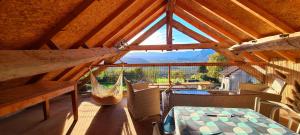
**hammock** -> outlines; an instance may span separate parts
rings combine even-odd
[[[121,71],[121,73],[117,81],[112,88],[104,88],[104,86],[100,84],[99,83],[96,78],[91,71],[91,74],[90,72],[91,85],[92,89],[92,93],[91,95],[93,100],[100,104],[101,105],[113,105],[118,103],[122,100],[123,96],[123,89],[122,85],[123,81],[123,71]]]

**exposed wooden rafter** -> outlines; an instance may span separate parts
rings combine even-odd
[[[50,29],[49,30],[48,32],[45,32],[45,34],[41,36],[42,37],[30,45],[29,49],[38,49],[43,45],[49,40],[53,37],[66,26],[82,12],[94,2],[96,0],[85,0],[79,4],[77,5],[79,6],[75,7],[73,11],[68,14],[60,21]],[[26,49],[28,49],[27,47]]]
[[[295,30],[286,24],[275,17],[269,13],[265,11],[250,1],[248,0],[231,0],[232,2],[250,13],[255,16],[257,17],[261,20],[265,22],[274,28],[283,33],[290,33],[295,32]]]
[[[201,43],[203,42],[204,43],[210,42],[212,41],[207,38],[203,36],[192,30],[181,24],[181,23],[174,20],[173,21],[173,27],[179,31],[181,32],[185,32],[186,34],[187,35]]]
[[[144,51],[151,50],[173,50],[190,49],[211,49],[216,48],[217,43],[203,43],[199,44],[176,44],[168,45],[170,44],[164,45],[147,45],[131,46],[131,45],[125,48],[124,50],[128,51],[139,50],[146,50]]]
[[[264,82],[265,76],[264,74],[260,72],[256,69],[251,66],[247,66],[249,67],[243,67],[243,70],[257,78],[259,80],[263,82]],[[217,47],[213,50],[217,50],[216,51],[221,53],[222,54],[227,58],[230,60],[230,59],[235,61],[239,61],[240,62],[244,60],[238,56],[233,54],[233,53],[226,49],[218,49],[218,47]],[[193,36],[189,34],[191,33],[188,31],[193,31],[191,30],[190,29],[185,27],[184,29],[181,29],[181,32],[191,37],[193,37]],[[176,27],[176,25],[183,25],[175,21],[173,22],[174,24],[175,29]],[[202,36],[203,39],[204,37],[206,40],[210,40],[208,39],[207,38]],[[200,42],[198,38],[196,39],[195,37],[195,40],[198,40]],[[195,33],[199,35],[197,36],[201,36],[197,33]],[[254,72],[255,70],[255,74]]]
[[[71,49],[75,49],[81,46],[91,38],[98,32],[100,31],[106,26],[110,23],[116,18],[129,7],[133,4],[135,0],[128,0],[112,13],[107,17],[100,23],[94,28],[90,31],[83,37],[70,47]]]
[[[59,50],[0,50],[0,54],[1,58],[0,63],[0,81],[3,81],[11,79],[30,76],[48,72],[55,70],[60,69],[66,68],[89,62],[94,61],[100,58],[109,57],[116,54],[118,50],[111,48],[95,48],[91,49],[81,49]]]
[[[236,20],[225,14],[221,11],[217,9],[203,0],[194,0],[197,2],[205,9],[214,15],[218,17],[227,23],[239,30],[251,37],[255,39],[260,37],[260,36],[257,32],[250,28],[240,23]]]
[[[109,23],[115,18],[121,14],[125,10],[132,5],[133,1],[128,1],[128,2],[120,7],[107,18],[104,22],[107,22],[104,24],[102,23],[97,26],[92,32],[87,35],[85,41],[90,38],[99,31],[105,26]],[[112,33],[108,34],[113,36],[106,36],[109,38],[103,38],[107,41],[103,42],[104,47],[105,46],[108,44],[110,44],[109,41],[119,32],[127,25],[128,25],[128,22],[133,21],[140,15],[144,13],[148,10],[154,5],[155,5],[155,2],[150,3],[146,4],[147,6],[143,8],[144,10],[141,12],[137,12],[127,19],[129,20],[125,22],[120,25],[116,30],[111,32]],[[66,69],[69,70],[65,72],[56,77],[57,80],[69,80],[74,77],[78,75],[76,75],[80,70],[84,70],[84,68],[92,64],[98,63],[102,61],[103,60],[98,60],[91,63],[87,63],[70,69]],[[153,13],[155,12],[160,9],[156,8],[153,8],[155,9],[150,12]],[[122,37],[121,37],[116,41],[118,41],[124,38]],[[136,25],[139,25],[138,21]],[[161,8],[160,5],[159,8]],[[134,28],[130,29],[131,30]],[[150,15],[152,15],[151,13]],[[115,35],[112,35],[113,34]]]
[[[257,62],[224,62],[200,62],[196,63],[153,63],[135,64],[118,64],[100,65],[93,65],[93,67],[145,67],[162,66],[244,66],[259,65],[263,66],[268,64],[267,63]]]
[[[231,43],[224,39],[219,36],[218,36],[214,33],[218,33],[220,32],[216,31],[213,32],[209,30],[201,25],[202,22],[194,16],[186,12],[186,11],[179,7],[176,7],[175,10],[175,14],[177,15],[192,25],[208,35],[218,41],[219,47],[223,47],[221,46],[227,47],[231,46]],[[247,53],[243,53],[243,56],[248,59],[250,60],[254,59],[252,55],[248,54]],[[222,34],[221,32],[220,34]]]
[[[176,0],[168,0],[168,2],[166,12],[166,17],[167,21],[166,25],[167,23],[166,34],[167,35],[166,38],[167,44],[172,45],[172,42],[173,38],[172,40],[173,34],[172,29],[173,23],[172,25],[173,19],[173,15],[174,9],[176,2]]]
[[[237,36],[233,34],[228,32],[221,26],[219,26],[210,21],[203,16],[202,16],[194,11],[193,9],[186,5],[182,4],[181,3],[182,8],[186,9],[186,12],[192,14],[190,15],[194,16],[201,21],[215,30],[219,33],[228,38],[232,40],[233,42],[238,43],[242,42],[242,40]],[[211,10],[209,11],[212,12],[216,15],[222,19],[227,22],[232,19],[223,13],[216,11],[214,11],[207,8],[207,10]],[[244,28],[246,28],[248,31],[248,28],[247,28],[238,22],[234,21],[234,25],[233,23],[229,23],[232,25],[236,27],[239,26],[239,29]],[[248,34],[251,33],[253,33],[253,36],[250,37],[257,36],[258,34],[253,31],[252,32],[248,32]],[[246,58],[249,60],[254,59],[250,56],[252,55],[246,55]],[[178,7],[178,11],[179,9],[182,13],[183,11],[184,10],[179,8],[181,7]],[[256,53],[252,53],[255,55],[256,56]],[[207,4],[204,5],[208,6]],[[260,57],[257,56],[259,59]],[[268,56],[263,56],[266,57]],[[245,31],[244,29],[243,31]],[[263,58],[262,60],[264,60]],[[219,15],[220,14],[222,15]]]
[[[97,47],[101,47],[99,46],[103,45],[107,47],[108,47],[112,44],[108,44],[105,42],[109,41],[109,39],[115,35],[123,28],[127,26],[129,22],[130,22],[136,18],[137,18],[138,15],[142,13],[140,11],[136,11],[138,12],[135,12],[135,14],[133,14],[126,20],[128,21],[126,21],[117,27],[115,28],[117,29],[113,30],[99,42],[94,46]],[[150,1],[141,9],[146,9],[146,8],[150,6],[148,5],[154,4],[152,3],[154,2]],[[114,43],[118,42],[120,41],[117,41]]]
[[[195,17],[200,21],[208,26],[213,29],[217,31],[228,38],[234,42],[238,43],[240,39],[235,35],[231,33],[226,30],[221,26],[216,24],[208,19],[208,18],[203,15],[200,14],[195,11],[196,10],[190,7],[191,6],[186,5],[180,1],[179,2],[178,0],[177,5],[178,10],[182,10],[186,11],[186,13],[190,14]]]
[[[127,40],[132,38],[143,30],[155,20],[165,12],[165,3],[158,8],[156,8],[153,10],[139,21],[137,23],[139,27],[132,27],[125,33],[118,38],[116,39],[119,40],[124,38],[127,39]],[[113,57],[108,60],[106,60],[106,63],[110,63],[110,64],[114,63],[126,54],[125,52],[120,52],[119,54],[114,57]],[[72,80],[77,80],[81,77],[78,74],[82,74],[83,75],[87,73],[89,69],[85,68],[81,71],[77,74],[77,75],[72,78]],[[93,71],[94,74],[98,74],[105,70],[107,68],[99,68]],[[89,79],[88,77],[81,80],[80,79],[79,85],[82,85],[89,81]],[[95,63],[93,63],[94,65],[100,63],[100,61]]]

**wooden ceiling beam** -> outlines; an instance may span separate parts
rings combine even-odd
[[[209,20],[209,19],[195,11],[196,10],[190,7],[191,6],[186,5],[180,1],[177,1],[177,6],[178,10],[182,10],[187,11],[185,12],[195,17],[200,21],[216,31],[217,31],[223,35],[224,36],[236,43],[237,43],[241,42],[240,38],[237,36],[231,33],[226,30],[221,26],[216,24],[212,21]]]
[[[235,55],[227,49],[219,49],[217,46],[214,50],[220,53],[228,59],[231,60],[240,62],[244,61],[240,56],[236,55]],[[263,82],[264,82],[265,75],[262,73],[258,71],[258,70],[251,66],[246,67],[244,66],[238,66],[243,68],[243,70],[257,78],[259,80]],[[188,28],[183,28],[185,29],[181,29],[181,32],[187,35],[193,37],[191,36],[189,31],[193,31]],[[176,28],[178,21],[177,23],[174,19],[173,24],[175,28]],[[251,72],[249,71],[253,71],[253,73]],[[178,23],[181,25],[183,24]],[[198,40],[200,43],[201,41]],[[194,39],[196,40],[198,39]]]
[[[218,10],[217,10],[213,7],[203,0],[194,0],[197,2],[204,8],[211,13],[218,17],[232,26],[246,34],[251,37],[255,39],[256,39],[260,38],[260,34],[259,34],[255,31],[233,19],[227,15],[222,12]],[[285,54],[285,52],[281,52],[280,56],[281,55],[290,56],[287,54]],[[283,57],[286,58],[288,57]],[[276,53],[278,53],[277,51]]]
[[[139,45],[141,43],[147,38],[159,29],[165,24],[166,24],[166,18],[164,18],[162,19],[154,25],[140,36],[131,44],[134,45]]]
[[[100,41],[93,47],[101,47],[101,45],[103,45],[107,47],[110,47],[111,44],[109,44],[106,42],[110,40],[108,39],[110,39],[115,35],[123,28],[127,26],[128,24],[129,23],[138,17],[141,13],[141,11],[139,10],[133,14],[123,23],[117,27],[113,30]],[[143,9],[145,12],[145,9],[150,8],[152,4],[153,5],[156,4],[152,1],[150,1],[146,4],[145,4],[143,8],[140,9]],[[120,41],[115,41],[118,42]]]
[[[10,80],[11,79],[25,77],[39,74],[70,67],[85,63],[91,62],[104,57],[110,57],[116,54],[118,50],[111,48],[95,48],[91,49],[80,49],[58,50],[0,50],[0,54],[1,58],[0,63],[0,81]]]
[[[296,31],[291,27],[286,24],[272,15],[261,8],[259,7],[255,4],[248,0],[231,0],[231,2],[232,2],[256,17],[265,22],[274,28],[283,33],[291,33]]]
[[[276,53],[285,59],[293,62],[298,62],[296,58],[295,58],[291,55],[285,52],[286,51],[281,51],[275,50],[274,52]]]
[[[156,31],[162,27],[166,22],[166,18],[163,18],[149,29],[136,39],[131,45],[136,46],[137,46],[141,43],[147,38],[151,35]],[[122,57],[126,54],[127,54],[128,51],[123,51],[121,52],[116,56],[108,61],[110,62],[108,63],[113,62],[113,63]]]
[[[127,40],[131,39],[138,34],[154,21],[160,17],[165,11],[165,7],[163,4],[162,7],[158,9],[155,13],[151,14],[147,14],[149,15],[145,18],[143,18],[143,22],[141,23],[142,27],[135,27],[130,31],[128,31],[129,33],[125,35],[123,35],[123,37],[126,41]],[[108,60],[105,60],[106,63],[114,63],[126,54],[128,53],[126,52],[120,52],[118,55]],[[144,21],[146,22],[144,25]],[[152,27],[154,27],[153,25]]]
[[[288,35],[279,35],[271,36],[255,40],[255,42],[251,41],[242,43],[241,45],[235,45],[230,48],[233,52],[238,53],[246,51],[250,52],[261,51],[272,51],[277,50],[275,51],[290,50],[295,50],[300,49],[300,32],[296,32]]]
[[[133,27],[126,32],[128,33],[125,33],[118,38],[123,39],[127,39],[127,40],[132,38],[137,34],[141,32],[143,30],[154,21],[160,17],[158,16],[160,16],[164,13],[165,9],[165,3],[161,3],[163,4],[158,6],[160,7],[153,9],[149,14],[145,15],[146,16],[142,18],[141,21],[140,21],[136,23],[140,25],[137,25],[138,27]],[[125,52],[120,52],[119,54],[113,57],[108,60],[104,60],[108,63],[114,63],[118,60],[127,53]],[[93,73],[98,74],[106,69],[107,68],[98,68],[98,69],[93,71]],[[87,81],[88,83],[89,77],[85,78],[79,82],[81,85],[86,83]],[[71,79],[73,80],[75,78],[79,79],[81,77],[75,77]],[[140,27],[138,26],[142,25],[144,26]],[[97,62],[100,63],[100,62],[101,61]],[[87,72],[86,70],[85,74]],[[76,76],[78,76],[77,74]]]
[[[251,37],[255,39],[260,37],[260,33],[259,35],[257,32],[250,28],[240,23],[236,20],[225,14],[224,13],[224,12],[218,10],[214,7],[206,2],[207,1],[201,0],[195,0],[196,2],[202,6],[202,8],[203,8],[214,15],[221,19],[235,28],[246,34]]]
[[[205,37],[201,35],[186,27],[180,23],[174,20],[173,21],[173,27],[180,31],[181,32],[189,36],[197,41],[201,43],[201,42],[205,41],[206,42],[212,42],[212,41]],[[242,61],[244,60],[235,56],[237,55],[235,55],[231,52],[225,49],[220,49],[217,47],[216,47],[213,49],[217,51],[218,52],[219,52],[229,59],[233,59],[235,61]]]
[[[205,33],[219,42],[219,44],[223,45],[227,47],[228,46],[232,46],[227,42],[226,41],[226,40],[218,36],[214,33],[209,30],[201,25],[202,22],[197,19],[197,18],[186,12],[186,11],[179,7],[176,7],[175,10],[175,14],[187,22],[201,31]]]
[[[197,19],[197,18],[186,12],[186,11],[179,7],[176,7],[175,10],[175,14],[182,18],[184,20],[200,30],[201,31],[205,33],[219,42],[220,46],[218,47],[225,46],[223,47],[227,47],[231,46],[231,44],[223,38],[220,38],[222,37],[216,35],[214,32],[218,33],[222,35],[223,34],[213,29],[211,29],[215,31],[213,32],[211,31],[201,25],[202,22]],[[253,60],[254,59],[252,55],[251,55],[246,52],[242,54],[244,55],[243,56],[249,60]],[[223,35],[225,38],[226,36]],[[254,55],[257,57],[259,56]],[[261,59],[260,56],[259,58]]]
[[[135,21],[135,25],[133,25],[124,32],[114,40],[111,42],[115,43],[119,41],[123,40],[127,41],[137,34],[142,30],[146,28],[152,21],[150,21],[145,25],[142,27],[139,26],[143,25],[148,18],[154,16],[155,19],[162,15],[165,10],[166,6],[165,8],[166,3],[167,2],[163,1],[158,6],[154,8],[145,15],[140,19]],[[143,10],[143,12],[139,14],[142,14],[147,10]],[[105,43],[103,44],[107,44],[109,43]]]
[[[85,44],[85,42],[93,36],[112,21],[117,17],[123,12],[130,7],[135,0],[132,0],[128,1],[120,7],[114,12],[109,16],[101,23],[96,27],[88,34],[86,36],[76,43],[75,42],[75,46],[72,47],[77,47],[81,44]],[[117,29],[113,31],[107,36],[104,39],[103,45],[101,45],[97,44],[100,46],[106,46],[107,42],[111,39],[127,25],[128,25],[129,22],[133,21],[141,14],[142,14],[149,8],[156,3],[154,2],[150,2],[145,5],[147,6],[142,8],[142,9],[146,9],[141,12],[139,12],[139,11],[134,14],[128,19],[130,21],[127,21],[121,24]],[[75,72],[74,70],[78,69],[78,71],[83,69],[85,67],[83,66],[79,66],[82,68],[73,67],[75,68],[70,69],[66,69],[67,71],[62,74],[59,75],[61,76],[57,79],[60,80],[67,78],[67,79],[71,78],[70,75],[75,76]],[[93,63],[87,63],[84,65],[89,65]],[[60,79],[61,78],[63,79]]]
[[[173,27],[179,31],[181,32],[185,31],[183,32],[187,33],[187,35],[201,43],[203,42],[204,43],[211,42],[211,40],[205,37],[190,29],[180,23],[175,20],[173,20]]]
[[[113,12],[109,15],[100,23],[94,28],[91,30],[83,37],[70,47],[71,49],[75,49],[78,48],[86,42],[96,34],[100,31],[106,26],[110,23],[116,18],[123,12],[131,6],[136,1],[134,0],[128,0]]]
[[[176,2],[176,0],[168,0],[168,3],[166,11],[167,26],[166,31],[166,40],[167,44],[173,45],[172,44],[173,36],[172,27],[173,15],[174,9]]]
[[[130,30],[128,34],[136,29],[139,29],[134,33],[130,35],[132,36],[125,35],[123,35],[124,37],[127,36],[128,39],[130,39],[145,28],[151,23],[159,17],[164,11],[164,5],[159,5],[163,7],[157,8],[155,8],[156,11],[152,11],[148,14],[144,17],[146,18],[141,19],[140,25],[146,20],[150,18],[151,20],[146,23],[143,27],[135,27],[131,29]],[[149,30],[144,33],[149,33],[146,35],[150,35],[153,33],[157,30],[165,24],[166,20],[165,18],[158,22],[149,29]],[[119,53],[116,56],[109,58],[109,63],[114,63],[127,53],[127,51],[123,51]],[[89,71],[85,68],[83,68],[78,74],[74,74],[74,75],[71,80],[75,80],[77,81],[80,77],[88,72]],[[98,74],[106,69],[107,68],[100,68],[94,71],[93,72],[93,73]],[[81,83],[79,84],[85,84],[89,79],[88,77],[80,81]],[[101,62],[102,60],[98,61],[92,63],[95,64],[96,64]],[[137,41],[135,42],[141,42],[145,39],[139,39],[141,40]],[[146,39],[148,37],[143,37]],[[154,30],[152,29],[156,29],[156,30]],[[161,26],[156,26],[159,25]]]
[[[79,3],[77,7],[75,7],[73,11],[72,11],[68,14],[61,20],[55,25],[51,28],[50,28],[48,32],[46,32],[40,36],[42,37],[38,39],[38,40],[33,43],[28,44],[26,48],[24,49],[38,49],[43,46],[46,42],[52,38],[65,27],[73,20],[82,12],[94,2],[96,0],[85,0],[80,3]]]
[[[253,52],[252,53],[256,55],[254,56],[256,56],[263,60],[263,61],[268,62],[270,61],[270,58],[265,55],[261,52]]]
[[[139,50],[146,50],[144,51],[151,50],[174,50],[191,49],[211,49],[216,48],[214,47],[218,44],[216,43],[199,43],[201,44],[197,43],[199,44],[175,44],[169,45],[171,44],[161,45],[141,45],[137,46],[131,45],[127,47],[124,49],[122,49],[128,51]]]
[[[211,22],[203,16],[200,16],[202,15],[196,13],[192,8],[181,3],[179,3],[177,4],[181,6],[179,8],[177,5],[175,12],[179,14],[183,14],[188,17],[188,14],[190,17],[188,18],[192,18],[193,17],[205,24],[207,25],[217,32],[233,41],[233,42],[238,43],[242,42],[242,40],[238,37],[233,34],[232,34],[228,32],[223,28],[222,27],[217,25],[212,22]],[[211,36],[217,40],[220,40],[220,42],[225,43],[224,40],[221,39],[216,36],[212,36],[215,34],[211,34]],[[249,55],[245,55],[244,57],[245,57],[249,60],[253,59],[253,56]],[[260,58],[262,57],[257,56],[256,53],[253,53],[255,56],[262,60],[265,60]],[[198,25],[194,25],[195,27]],[[203,30],[203,27],[202,29],[199,30]],[[186,9],[188,10],[183,10]],[[206,33],[208,34],[207,31]],[[266,57],[268,56],[263,56]],[[198,26],[197,28],[199,28]]]
[[[263,66],[267,65],[267,63],[261,62],[198,62],[196,63],[152,63],[134,64],[117,64],[99,65],[92,65],[92,67],[149,67],[166,66],[239,66],[237,65],[242,66],[248,65],[247,66],[255,65],[259,65]]]

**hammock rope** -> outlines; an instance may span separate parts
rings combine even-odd
[[[117,81],[116,82],[112,88],[106,88],[98,82],[98,81],[94,75],[93,74],[91,69],[90,71],[90,75],[92,91],[92,98],[97,102],[102,105],[113,105],[118,103],[122,100],[123,96],[123,77],[124,79],[123,73],[123,69],[122,69]]]

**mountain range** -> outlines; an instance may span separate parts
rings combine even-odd
[[[187,62],[185,63],[192,62],[206,62],[208,59],[209,55],[215,53],[215,51],[210,49],[201,49],[203,50],[187,51],[180,51],[160,52],[131,52],[125,55],[121,60],[128,64],[145,63],[180,63]]]

